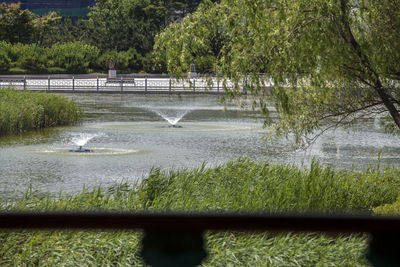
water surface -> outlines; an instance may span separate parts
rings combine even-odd
[[[165,169],[186,167],[190,168],[199,166],[206,161],[209,167],[240,157],[248,157],[252,159],[295,164],[307,166],[313,157],[325,165],[332,165],[336,168],[347,168],[366,169],[370,163],[376,164],[379,152],[381,155],[381,164],[396,165],[400,163],[400,141],[394,136],[385,134],[376,121],[364,121],[349,131],[341,129],[324,134],[308,151],[295,151],[286,139],[264,142],[263,138],[266,130],[262,128],[262,121],[257,113],[250,110],[243,110],[233,105],[223,106],[217,96],[212,96],[124,95],[71,94],[67,96],[75,100],[86,113],[83,124],[72,127],[64,127],[16,137],[0,138],[0,193],[2,197],[23,194],[31,184],[33,189],[45,193],[71,193],[81,191],[83,187],[106,187],[121,181],[129,182],[138,180],[147,175],[153,166]],[[95,151],[89,154],[68,152],[77,145],[80,139],[87,139],[89,135],[89,140],[84,146]],[[174,121],[178,117],[183,116],[176,124],[183,128],[172,128],[163,115]]]

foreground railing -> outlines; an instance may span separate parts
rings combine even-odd
[[[203,235],[205,231],[246,231],[255,232],[264,231],[281,232],[285,231],[294,232],[320,232],[332,234],[351,233],[370,233],[371,237],[366,257],[375,266],[400,266],[400,218],[394,217],[364,216],[341,216],[307,215],[223,214],[160,214],[138,213],[0,213],[0,229],[32,229],[36,230],[59,229],[143,229],[145,233],[142,242],[141,254],[146,263],[155,266],[198,266],[207,255],[204,245]]]
[[[28,75],[24,76],[18,75],[0,75],[0,87],[13,87],[19,90],[29,90],[53,92],[65,92],[69,93],[73,92],[98,93],[170,93],[176,92],[183,93],[199,93],[222,94],[225,88],[229,90],[234,89],[234,84],[229,81],[224,81],[219,77],[211,77],[206,78],[202,77],[181,80],[169,75],[147,74],[136,74],[134,75],[119,75],[110,79],[107,75]],[[245,88],[241,85],[239,89],[245,91]]]

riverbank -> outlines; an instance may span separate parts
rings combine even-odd
[[[80,120],[81,116],[81,112],[77,105],[73,101],[69,100],[65,97],[57,95],[42,93],[36,93],[25,91],[17,91],[9,88],[7,89],[0,89],[0,136],[11,134],[15,134],[32,130],[36,130],[56,126],[61,126],[73,124]]]
[[[1,211],[106,211],[179,211],[192,212],[196,211],[211,212],[288,212],[359,213],[373,214],[373,208],[395,201],[400,190],[400,170],[392,168],[381,169],[377,166],[364,171],[336,171],[313,162],[308,170],[289,165],[275,165],[268,162],[255,162],[242,159],[212,168],[183,169],[165,172],[154,167],[141,184],[122,184],[106,189],[85,190],[78,194],[53,197],[29,191],[25,196],[1,205]],[[204,266],[264,266],[269,264],[273,266],[369,266],[363,256],[367,245],[367,236],[357,235],[330,237],[319,234],[297,234],[287,233],[276,235],[269,234],[225,233],[207,233],[206,242],[210,257],[204,262]],[[0,239],[3,244],[0,255],[2,265],[24,265],[34,263],[42,265],[143,265],[138,253],[141,234],[127,231],[100,232],[96,231],[64,232],[60,231],[32,232],[31,231],[0,233]]]

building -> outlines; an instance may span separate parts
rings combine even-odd
[[[59,12],[62,16],[71,17],[84,17],[88,12],[88,7],[95,6],[95,0],[0,0],[0,2],[13,3],[21,2],[21,9],[27,9],[34,13],[38,15],[42,15],[46,14],[51,11],[55,11]]]

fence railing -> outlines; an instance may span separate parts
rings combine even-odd
[[[264,231],[281,232],[285,231],[296,232],[321,232],[331,234],[367,233],[371,234],[368,250],[366,256],[373,266],[400,266],[400,247],[399,243],[400,231],[400,218],[396,217],[364,216],[338,216],[316,215],[254,214],[160,214],[138,213],[0,213],[0,229],[33,229],[37,230],[58,229],[143,229],[145,233],[142,242],[141,255],[147,264],[154,266],[198,266],[207,255],[207,251],[204,248],[204,239],[203,235],[205,231],[241,231],[260,232]],[[166,255],[165,257],[160,259],[158,255]],[[157,254],[158,258],[154,259]]]
[[[61,92],[77,92],[112,93],[171,93],[175,92],[184,93],[204,93],[217,94],[222,93],[226,90],[233,90],[234,84],[229,81],[223,81],[219,77],[207,78],[176,79],[175,77],[168,75],[148,75],[139,74],[135,75],[120,75],[110,79],[107,75],[25,75],[27,76],[14,75],[10,76],[0,75],[0,87],[13,87],[19,90],[33,90]],[[245,91],[245,86],[240,85],[240,90]]]

